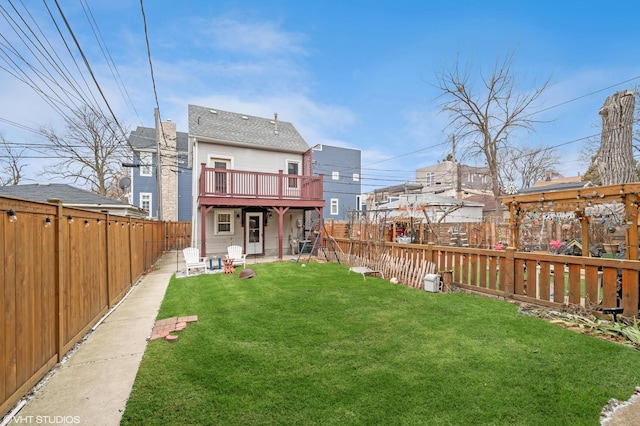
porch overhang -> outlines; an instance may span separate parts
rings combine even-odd
[[[276,199],[264,198],[228,197],[204,196],[200,196],[198,199],[198,205],[208,207],[236,207],[262,206],[279,207],[302,208],[311,209],[324,207],[325,203],[325,199],[315,200]]]

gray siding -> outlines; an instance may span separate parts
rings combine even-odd
[[[178,195],[178,221],[192,221],[192,169],[187,168],[187,154],[179,154]]]
[[[140,201],[140,193],[152,193],[152,207],[149,216],[154,218],[158,218],[157,190],[156,171],[155,165],[156,163],[156,157],[154,153],[152,158],[153,164],[151,172],[151,176],[141,176],[140,174],[143,168],[132,168],[132,181],[133,195],[132,204],[138,207],[142,208]],[[135,164],[140,164],[140,152],[136,151],[133,154]]]
[[[158,197],[156,173],[156,145],[155,138],[156,130],[152,128],[139,127],[134,131],[132,131],[129,140],[133,148],[133,163],[140,164],[140,152],[148,152],[152,155],[151,176],[140,176],[142,168],[132,168],[132,204],[141,208],[140,193],[150,193],[152,197],[152,206],[149,215],[154,218],[158,218]],[[178,157],[178,199],[177,203],[178,209],[177,215],[179,221],[192,221],[192,171],[188,166],[188,135],[184,132],[176,132]]]
[[[359,150],[323,145],[313,148],[313,175],[324,174],[324,191],[325,207],[323,211],[325,219],[347,220],[349,211],[359,209],[357,198],[361,193],[361,180],[354,180],[354,174],[361,178],[361,151]],[[331,199],[338,199],[338,209],[337,214],[331,214]],[[338,179],[333,179],[334,172],[338,172]]]

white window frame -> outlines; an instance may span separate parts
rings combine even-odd
[[[337,198],[331,198],[330,201],[330,215],[338,215],[339,213],[339,199]]]
[[[152,210],[153,202],[152,204],[153,198],[153,194],[149,192],[141,192],[139,195],[139,207],[147,212],[147,217],[152,217]],[[144,209],[144,205],[146,202],[146,198],[148,198],[149,209]]]
[[[144,176],[149,177],[153,175],[153,154],[150,152],[140,152],[139,157],[140,155],[140,176]]]
[[[232,156],[209,154],[207,158],[207,167],[209,167],[213,168],[213,164],[215,161],[226,162],[228,166],[227,168],[229,169],[233,169],[234,167],[234,157]]]
[[[234,210],[230,209],[221,209],[219,210],[215,210],[214,219],[214,235],[234,235],[234,227],[235,217]],[[229,230],[221,231],[219,229],[219,225],[225,224],[229,223]],[[229,222],[219,220],[221,215],[226,215],[229,214]]]
[[[332,180],[339,180],[340,176],[340,173],[337,171],[333,171],[332,174]]]
[[[436,178],[435,180],[435,172],[426,172],[425,175],[425,186],[430,187],[435,185]]]
[[[360,174],[358,173],[353,173],[352,180],[355,182],[359,182],[360,180]]]
[[[286,174],[289,174],[289,167],[292,163],[297,165],[297,172],[294,176],[300,176],[302,166],[301,161],[295,160],[286,160]],[[298,177],[294,178],[292,178],[288,179],[288,185],[287,183],[288,188],[298,188]]]

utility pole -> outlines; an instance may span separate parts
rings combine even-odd
[[[162,171],[161,144],[162,138],[160,133],[162,130],[159,116],[159,112],[158,108],[155,108],[154,111],[155,126],[156,132],[156,169],[157,191],[158,219],[159,220],[163,220],[162,197],[163,192],[162,189]]]
[[[460,165],[458,164],[456,156],[456,148],[455,133],[452,137],[452,157],[454,165],[453,176],[453,187],[455,191],[456,197],[458,199],[462,198],[461,187]]]

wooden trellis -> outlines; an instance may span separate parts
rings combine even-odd
[[[595,206],[608,204],[619,203],[625,207],[620,214],[620,228],[625,230],[625,246],[626,260],[638,260],[638,205],[640,201],[640,183],[625,184],[554,191],[543,191],[536,193],[504,196],[500,198],[503,203],[508,206],[510,214],[510,229],[512,237],[511,242],[518,250],[520,225],[528,212],[572,212],[579,220],[581,230],[580,233],[583,247],[589,247],[590,235],[590,223],[594,218],[588,214],[589,210]],[[589,250],[582,250],[582,256],[590,256]]]

